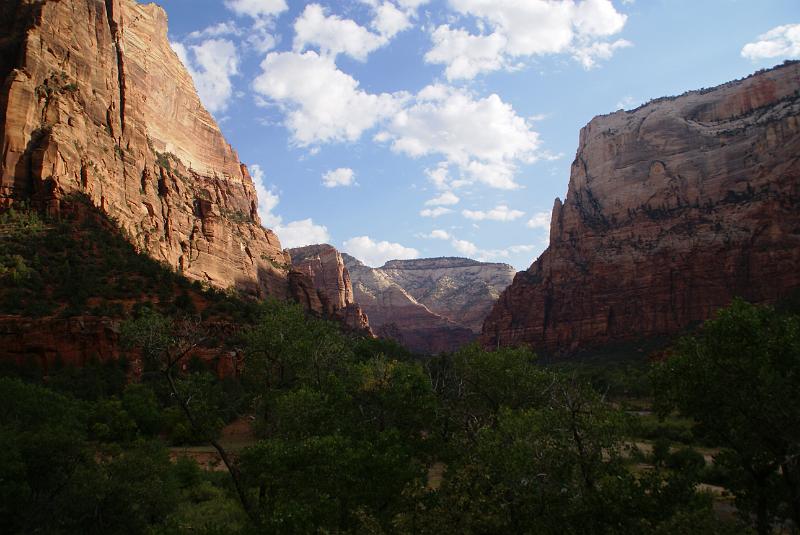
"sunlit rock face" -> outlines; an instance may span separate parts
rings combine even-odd
[[[255,188],[247,170],[200,101],[191,78],[168,43],[166,13],[155,4],[141,5],[132,0],[81,0],[59,1],[6,0],[0,7],[0,76],[4,81],[0,95],[0,206],[20,200],[35,200],[56,214],[72,193],[86,194],[93,204],[115,218],[137,247],[191,278],[225,288],[235,287],[250,295],[288,297],[289,257],[283,252],[278,237],[260,225]]]
[[[489,264],[461,258],[445,258],[390,261],[380,268],[369,268],[351,256],[343,255],[351,277],[355,299],[368,314],[372,328],[378,335],[396,339],[407,347],[419,353],[433,354],[445,351],[453,351],[475,339],[483,319],[500,293],[512,280],[515,270],[506,264]]]
[[[675,333],[709,317],[737,295],[755,302],[773,302],[800,285],[800,66],[795,62],[708,90],[694,91],[676,98],[660,99],[634,110],[594,118],[582,131],[565,201],[555,200],[550,233],[550,246],[530,268],[516,276],[512,285],[503,293],[484,324],[480,341],[488,347],[527,344],[546,352],[567,352],[588,346]]]
[[[293,269],[306,277],[312,283],[312,287],[303,291],[306,299],[313,301],[315,291],[320,302],[319,306],[326,316],[337,318],[350,328],[356,330],[369,331],[369,321],[367,316],[355,300],[350,277],[341,254],[332,246],[324,244],[295,248],[287,250],[291,257]]]

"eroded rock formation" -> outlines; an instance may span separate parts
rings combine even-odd
[[[795,62],[708,90],[657,100],[632,111],[621,111],[593,119],[582,131],[565,201],[555,200],[550,235],[550,246],[528,270],[518,274],[485,321],[481,341],[487,346],[529,344],[545,352],[565,352],[588,346],[674,333],[707,318],[737,295],[755,302],[772,302],[800,285],[800,64]]]
[[[475,339],[482,320],[503,288],[510,283],[514,273],[513,267],[502,264],[488,264],[460,258],[446,258],[390,261],[380,268],[370,268],[351,256],[343,255],[352,280],[355,299],[369,315],[371,326],[377,335],[393,338],[412,350],[420,353],[433,354],[457,349]]]
[[[96,206],[115,218],[137,247],[193,279],[205,281],[220,287],[235,287],[251,295],[288,297],[288,259],[274,233],[261,227],[257,211],[257,197],[250,175],[198,98],[191,78],[168,43],[166,13],[155,4],[140,5],[133,0],[82,0],[56,1],[8,0],[2,3],[0,74],[4,86],[0,92],[0,206],[31,198],[56,214],[72,192],[86,194]]]
[[[291,256],[293,271],[290,277],[295,273],[299,273],[312,282],[312,287],[304,288],[299,292],[301,296],[310,303],[318,301],[326,316],[338,318],[347,326],[356,330],[369,331],[370,325],[367,316],[354,299],[350,276],[341,254],[332,246],[325,244],[321,244],[286,250]]]

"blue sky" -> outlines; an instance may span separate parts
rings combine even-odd
[[[257,181],[263,224],[276,230],[285,247],[325,241],[375,266],[394,258],[465,256],[527,268],[546,246],[550,212],[555,198],[565,195],[580,130],[593,116],[636,106],[651,99],[724,83],[800,55],[800,1],[791,0],[320,0],[160,0],[170,19],[169,40],[192,74],[202,99]]]

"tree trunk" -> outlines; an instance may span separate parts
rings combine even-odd
[[[252,508],[246,494],[244,487],[241,482],[241,476],[236,465],[232,461],[226,450],[221,445],[218,441],[211,437],[206,437],[208,441],[216,450],[229,472],[241,504],[245,512],[254,524],[258,524],[258,517]],[[187,402],[179,393],[169,368],[164,373],[168,381],[172,393],[178,401],[183,411],[194,430],[200,434],[204,434],[204,430],[197,422],[190,410]]]

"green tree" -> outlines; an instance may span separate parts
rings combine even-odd
[[[213,410],[214,402],[208,397],[215,394],[214,388],[209,388],[210,378],[205,374],[189,374],[183,377],[180,372],[181,366],[192,353],[206,341],[206,333],[199,320],[188,318],[176,320],[164,316],[149,309],[144,309],[138,318],[127,321],[122,327],[122,339],[124,344],[131,348],[138,348],[147,364],[155,367],[168,384],[170,392],[197,436],[201,437],[214,447],[228,470],[242,506],[247,514],[255,521],[256,517],[251,507],[249,498],[241,481],[240,472],[233,458],[216,438],[221,426],[221,420]]]
[[[800,406],[797,402],[797,394],[800,390],[800,316],[778,314],[771,307],[757,307],[737,299],[730,307],[720,311],[715,319],[706,322],[700,332],[677,342],[669,359],[655,367],[653,375],[662,415],[676,408],[697,422],[698,433],[725,449],[714,461],[732,473],[730,485],[737,498],[737,505],[742,511],[755,513],[758,533],[770,533],[772,518],[788,516],[800,527]]]

